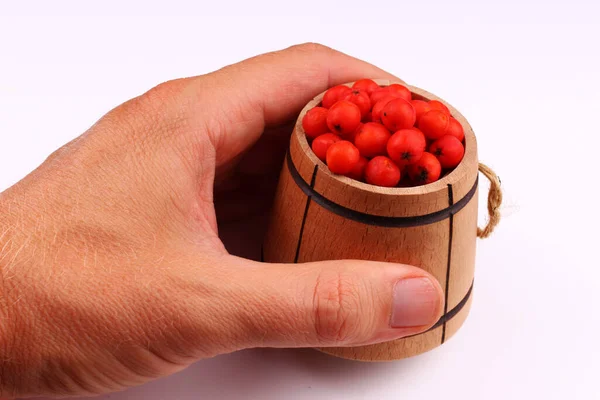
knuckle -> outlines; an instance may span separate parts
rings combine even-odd
[[[175,93],[175,86],[172,81],[168,81],[159,84],[155,86],[142,95],[142,99],[153,104],[163,104],[169,100]]]
[[[331,48],[320,43],[312,42],[307,42],[301,44],[295,45],[290,48],[291,50],[309,53],[323,53],[328,54],[336,51]]]
[[[127,102],[122,105],[124,113],[130,118],[135,118],[155,127],[159,123],[161,118],[167,117],[166,113],[171,107],[169,106],[172,101],[177,98],[177,93],[171,82],[164,82],[152,88],[141,95]]]
[[[315,328],[318,338],[322,341],[328,343],[343,343],[358,340],[361,333],[360,304],[361,290],[357,282],[343,273],[325,272],[318,277],[313,296],[313,308]]]
[[[185,94],[185,80],[175,80],[161,83],[142,94],[122,104],[114,109],[103,118],[104,130],[112,133],[114,137],[121,137],[135,146],[135,151],[142,154],[146,154],[154,152],[153,146],[159,145],[165,141],[184,137],[190,124],[190,117],[188,100]]]
[[[145,113],[153,115],[168,116],[163,114],[172,112],[174,109],[180,111],[181,108],[185,108],[185,100],[183,95],[186,87],[186,79],[179,79],[164,82],[155,86],[138,97],[127,102],[122,106],[128,106],[135,113]]]

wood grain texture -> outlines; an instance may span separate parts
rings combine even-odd
[[[263,249],[263,258],[272,262],[291,263],[295,262],[295,256],[305,209],[308,198],[295,183],[284,164],[280,178],[271,215],[270,225],[265,238]]]
[[[477,232],[477,225],[478,193],[476,193],[468,204],[454,216],[454,229],[452,245],[452,258],[450,266],[448,300],[448,309],[452,309],[463,299],[464,295],[469,289],[473,280],[475,263]]]
[[[315,204],[308,210],[301,253],[298,262],[304,262],[339,259],[340,258],[395,262],[417,266],[433,274],[443,287],[445,286],[447,260],[449,228],[447,219],[434,224],[407,228],[390,228],[366,225],[358,222],[346,219]]]
[[[303,109],[296,124],[290,143],[290,165],[284,165],[268,234],[264,246],[265,261],[290,263],[338,259],[359,259],[405,263],[417,266],[431,273],[446,290],[448,312],[464,299],[473,281],[476,239],[477,193],[458,211],[439,220],[405,227],[389,226],[350,217],[355,214],[380,217],[415,218],[445,210],[465,197],[475,187],[478,171],[477,149],[474,133],[465,118],[449,104],[429,93],[414,87],[408,86],[416,98],[443,101],[465,129],[465,156],[460,165],[451,173],[435,183],[413,188],[384,188],[366,184],[332,173],[311,151],[300,122],[307,111],[320,103],[323,94],[316,97]],[[471,301],[470,297],[467,305],[450,320],[431,331],[411,337],[374,345],[351,348],[328,348],[319,350],[341,357],[367,361],[389,360],[409,357],[437,347],[456,332],[466,317]],[[303,187],[304,193],[292,176],[293,172]],[[325,198],[329,203],[319,203],[317,197]],[[383,86],[390,81],[378,81]]]
[[[459,312],[449,321],[446,324],[445,340],[447,341],[449,339],[458,331],[465,321],[469,313],[473,299],[473,294],[472,294],[463,309]]]

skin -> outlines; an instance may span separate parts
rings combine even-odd
[[[422,270],[404,265],[346,260],[293,265],[265,264],[256,261],[292,124],[303,105],[330,86],[367,77],[398,79],[373,66],[320,45],[306,44],[243,61],[206,75],[167,82],[109,112],[84,134],[52,154],[39,168],[0,195],[0,396],[13,397],[90,395],[117,391],[177,372],[198,360],[246,348],[275,347],[347,346],[374,343],[413,334],[430,328],[443,309],[442,290],[434,279],[436,311],[428,324],[412,327],[390,327],[393,282],[410,277],[432,278]]]

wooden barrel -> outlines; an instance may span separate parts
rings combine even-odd
[[[340,357],[368,361],[399,359],[419,354],[439,346],[455,334],[465,320],[471,305],[477,231],[478,183],[478,163],[476,139],[468,122],[458,111],[438,97],[418,88],[407,85],[416,99],[438,100],[446,104],[455,118],[462,124],[465,134],[465,154],[462,162],[451,173],[434,183],[418,187],[402,188],[387,188],[374,186],[331,173],[325,164],[314,155],[307,141],[301,122],[306,111],[320,104],[323,94],[316,97],[302,110],[292,134],[289,151],[282,170],[270,225],[263,248],[263,257],[266,262],[293,263],[340,259],[357,259],[394,262],[417,266],[431,273],[440,283],[445,292],[445,307],[443,316],[433,328],[421,334],[380,344],[348,348],[322,348],[321,351]],[[380,80],[379,84],[383,86],[396,82]]]

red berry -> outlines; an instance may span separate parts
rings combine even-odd
[[[415,163],[420,159],[426,148],[426,141],[424,135],[419,131],[415,129],[403,129],[394,133],[387,143],[387,152],[390,158],[400,167]]]
[[[344,136],[344,140],[347,140],[353,143],[354,143],[356,135],[362,128],[364,124],[361,122],[353,132],[348,135],[346,135]]]
[[[401,177],[401,173],[399,167],[395,164],[388,157],[382,156],[377,156],[368,163],[365,170],[365,179],[367,183],[385,187],[393,187],[397,185]]]
[[[397,98],[386,104],[383,109],[381,115],[381,119],[383,123],[389,130],[393,131],[413,127],[416,120],[416,113],[414,108],[410,102],[401,98]]]
[[[410,128],[406,128],[414,131],[415,131],[422,134],[424,133],[419,129],[416,127],[412,127]]]
[[[461,161],[464,155],[464,148],[461,142],[455,137],[450,135],[446,135],[435,141],[429,148],[429,151],[437,158],[443,168],[447,169],[456,167]]]
[[[412,100],[411,103],[415,109],[416,113],[416,120],[419,121],[420,117],[427,112],[431,110],[431,108],[428,102],[420,100]]]
[[[372,92],[370,96],[371,103],[374,105],[375,104],[379,101],[385,97],[390,95],[388,87],[380,87]]]
[[[371,115],[372,122],[381,122],[381,110],[382,112],[384,106],[391,101],[395,99],[396,99],[396,97],[389,95],[388,95],[379,100],[377,103],[374,103]]]
[[[445,112],[448,114],[450,114],[448,107],[441,102],[436,100],[432,100],[428,103],[430,107],[430,108],[436,110],[440,110]]]
[[[313,139],[320,135],[329,131],[327,124],[327,117],[328,109],[321,107],[315,107],[308,111],[305,115],[302,120],[302,126],[306,134],[309,138]]]
[[[325,108],[329,108],[342,99],[351,92],[350,88],[344,85],[339,85],[331,88],[326,91],[322,100],[322,106]]]
[[[374,91],[380,88],[378,84],[372,80],[370,79],[362,79],[355,82],[352,87],[354,89],[358,89],[364,91],[369,95]]]
[[[412,101],[411,100],[412,95],[409,89],[402,85],[398,84],[392,84],[387,87],[390,94],[395,95],[399,98],[402,98],[408,101]]]
[[[359,181],[363,181],[364,177],[365,169],[368,163],[368,160],[364,157],[361,156],[359,160],[355,165],[353,169],[348,173],[345,175],[351,178]]]
[[[361,118],[364,118],[368,114],[371,109],[371,102],[369,97],[367,93],[358,89],[352,89],[351,93],[345,96],[343,99],[351,102],[358,106],[360,110],[361,114]]]
[[[422,115],[418,122],[418,127],[424,134],[426,138],[435,140],[445,135],[447,131],[450,121],[450,116],[443,111],[439,110],[432,110]]]
[[[361,120],[361,112],[358,106],[353,103],[346,100],[341,100],[334,104],[329,110],[327,117],[327,124],[331,132],[335,133],[342,136],[351,135],[359,125]]]
[[[349,141],[341,140],[331,145],[327,150],[326,157],[327,164],[330,171],[336,174],[348,174],[359,161],[360,157],[358,149]]]
[[[428,152],[424,152],[419,161],[413,164],[408,167],[408,173],[412,181],[417,185],[422,185],[434,182],[439,179],[441,172],[441,167],[440,163],[435,156]]]
[[[328,149],[332,144],[337,142],[341,140],[340,136],[330,133],[326,133],[321,135],[314,139],[311,146],[313,151],[318,158],[323,161],[326,161],[326,154]]]
[[[355,145],[359,150],[361,155],[365,157],[370,158],[380,155],[384,155],[386,152],[386,146],[391,134],[382,124],[372,122],[364,124],[360,130],[357,133],[354,140]]]
[[[447,134],[451,135],[455,137],[461,142],[463,141],[464,137],[464,130],[462,126],[459,121],[454,118],[450,117],[449,125],[447,129]]]

